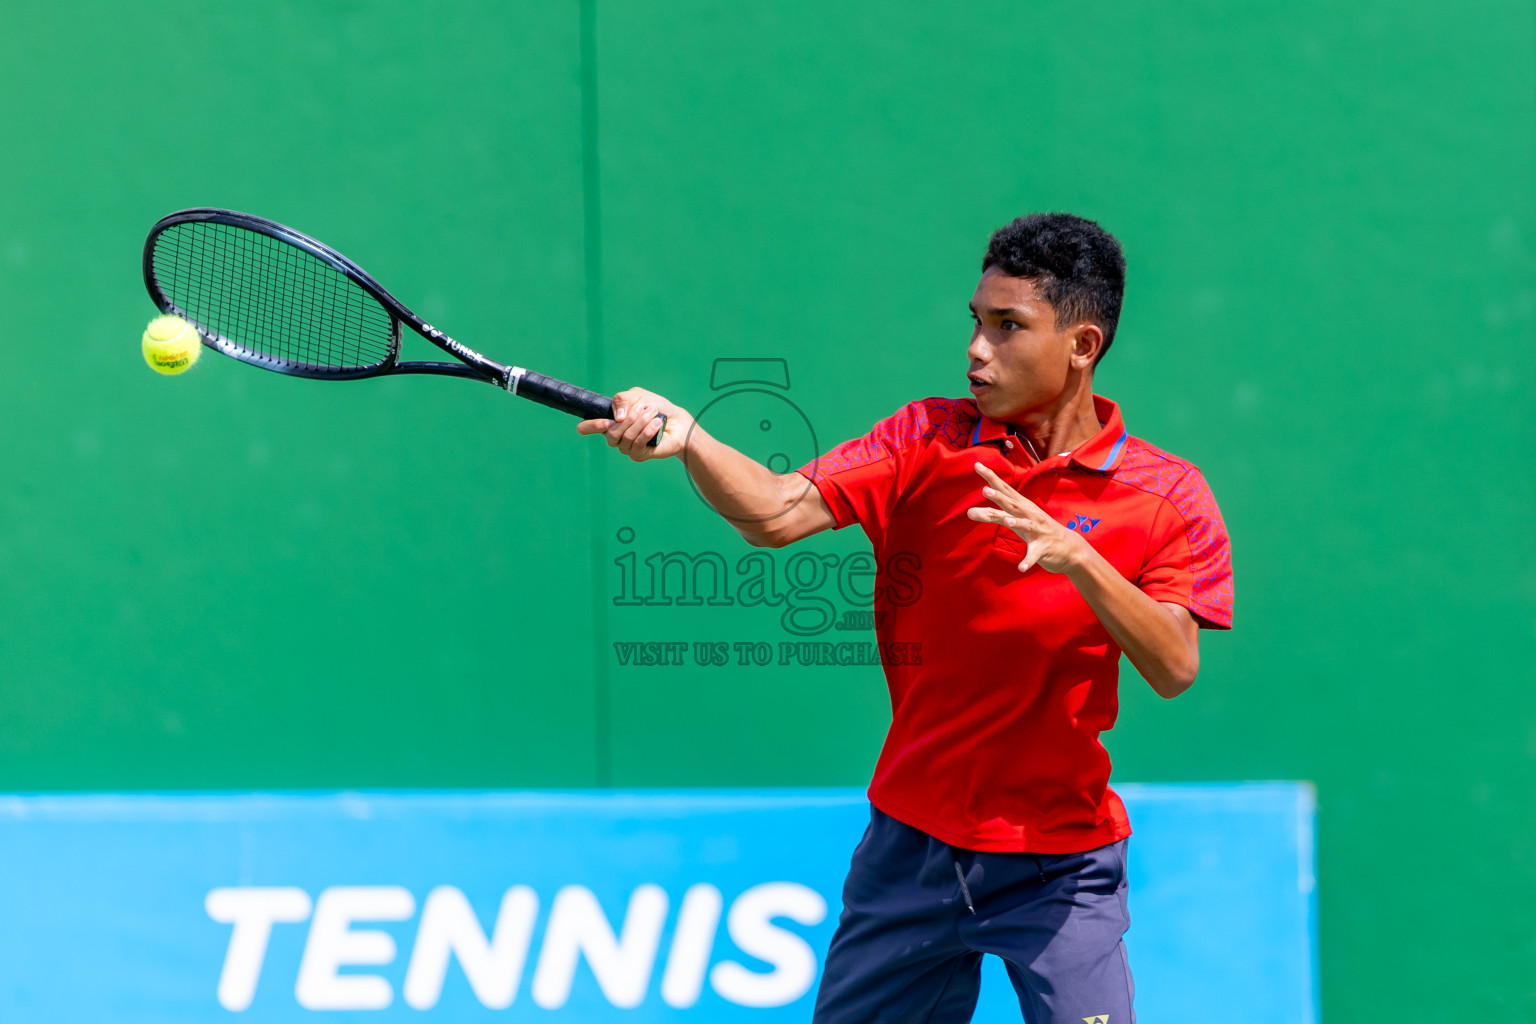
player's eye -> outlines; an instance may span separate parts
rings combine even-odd
[[[1010,320],[1004,320],[1001,324],[1002,328],[1006,330],[1018,330],[1022,328],[1016,321]]]

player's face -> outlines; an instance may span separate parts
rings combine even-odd
[[[1009,276],[994,266],[983,274],[969,305],[974,324],[968,349],[970,390],[982,412],[993,419],[1010,420],[1033,411],[1049,409],[1069,391],[1083,372],[1091,372],[1092,356],[1097,352],[1098,328],[1090,324],[1070,324],[1057,329],[1055,308],[1041,297],[1033,280]]]

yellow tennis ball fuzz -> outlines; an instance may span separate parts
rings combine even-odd
[[[149,323],[142,337],[142,350],[146,363],[156,372],[167,375],[181,374],[195,364],[200,354],[202,346],[200,335],[191,324],[179,317],[166,315],[158,317]]]

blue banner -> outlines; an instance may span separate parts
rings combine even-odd
[[[869,814],[862,792],[817,790],[630,794],[441,794],[42,796],[0,798],[0,1015],[9,1020],[138,1024],[204,1021],[391,1020],[667,1021],[806,1021],[840,905],[841,881]],[[1312,793],[1304,784],[1121,787],[1136,831],[1130,850],[1132,929],[1128,937],[1141,1021],[1308,1024],[1315,1020]],[[976,1021],[1019,1021],[1019,1009],[1000,967],[991,963]]]

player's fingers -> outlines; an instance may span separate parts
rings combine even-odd
[[[643,424],[633,443],[629,456],[636,461],[643,461],[657,457],[657,448],[649,446],[652,439],[664,427],[659,415],[652,413]]]
[[[657,410],[649,403],[643,403],[636,406],[625,433],[632,443],[641,443],[643,439],[649,436],[647,432],[656,418]]]
[[[1003,511],[1018,516],[1026,516],[1030,513],[1021,503],[1022,499],[1015,495],[1006,494],[990,487],[984,487],[983,496],[998,506]]]
[[[976,470],[989,485],[1008,495],[1017,495],[1016,491],[993,471],[982,463],[978,462],[974,464]]]
[[[578,422],[577,427],[578,433],[584,435],[603,433],[612,425],[613,421],[608,419],[592,419]]]
[[[1025,558],[1019,563],[1018,568],[1021,573],[1026,573],[1035,565],[1039,557],[1031,545],[1031,550],[1027,553]]]
[[[1004,516],[1001,520],[1001,525],[1016,532],[1027,541],[1032,542],[1040,535],[1040,528],[1037,524],[1028,519],[1015,516]]]
[[[967,510],[968,517],[974,521],[998,525],[1013,530],[1026,540],[1031,540],[1038,534],[1038,530],[1026,520],[1015,517],[999,509],[978,507]]]
[[[629,388],[616,393],[613,397],[613,402],[616,414],[631,409],[638,404],[653,396],[643,388]]]
[[[623,430],[620,445],[621,450],[632,455],[636,445],[654,417],[654,410],[650,409],[649,404],[644,402],[639,402],[631,409]]]
[[[1051,519],[1040,507],[1028,499],[1014,492],[1010,494],[1003,494],[992,488],[984,488],[983,493],[988,499],[993,501],[1010,514],[1027,522],[1034,527],[1042,527]]]
[[[1023,514],[1037,521],[1049,518],[1038,505],[1026,497],[1015,492],[1013,496],[1014,503]]]
[[[1011,504],[1012,498],[1003,492],[991,486],[985,486],[982,491],[984,497],[993,502],[1001,506]]]

